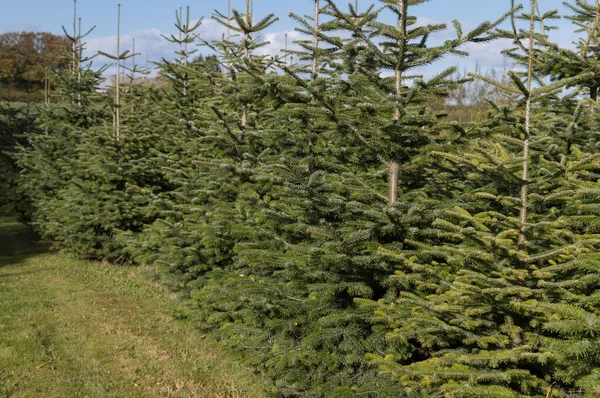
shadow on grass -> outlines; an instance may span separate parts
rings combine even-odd
[[[44,252],[44,248],[38,244],[38,237],[30,228],[10,218],[0,218],[0,267],[17,264],[23,261],[29,257]]]

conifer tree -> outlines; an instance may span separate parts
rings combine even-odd
[[[66,56],[70,69],[59,72],[56,78],[57,84],[52,94],[51,102],[40,108],[36,123],[40,130],[29,132],[26,137],[28,145],[23,145],[15,155],[16,162],[21,170],[19,189],[24,198],[30,205],[25,215],[46,240],[52,241],[59,233],[59,229],[65,228],[58,210],[61,206],[58,192],[68,185],[74,171],[72,164],[82,132],[106,120],[109,113],[96,89],[101,81],[104,68],[97,69],[92,67],[91,58],[83,56],[85,45],[83,39],[94,29],[82,34],[77,23],[78,19],[75,12],[74,19],[74,35],[66,34],[73,48]]]
[[[4,187],[0,195],[0,213],[6,216],[22,216],[28,213],[29,209],[29,205],[27,200],[19,194],[19,170],[14,157],[18,147],[27,145],[27,143],[22,137],[24,132],[29,132],[29,134],[38,133],[37,129],[34,122],[35,114],[31,114],[25,106],[15,106],[11,104],[5,105],[0,105],[0,186]]]
[[[190,56],[197,52],[197,50],[190,50],[189,46],[195,42],[194,33],[202,24],[202,18],[192,25],[190,21],[190,9],[189,5],[186,9],[186,16],[184,22],[181,11],[176,12],[176,23],[175,25],[179,33],[178,37],[172,35],[169,37],[162,35],[165,39],[172,43],[175,43],[179,45],[179,50],[175,53],[179,56],[175,64],[169,62],[163,59],[163,70],[165,71],[169,68],[177,67],[178,65],[183,67],[180,73],[176,73],[181,79],[171,79],[172,83],[181,84],[181,93],[184,97],[188,95],[188,88],[190,78],[188,74],[187,69],[190,60]]]
[[[249,214],[236,228],[235,263],[232,269],[220,268],[211,273],[209,281],[192,293],[193,305],[189,315],[205,328],[218,327],[218,336],[240,350],[266,375],[276,381],[280,395],[343,396],[397,396],[402,394],[402,388],[371,372],[363,353],[381,349],[385,343],[382,335],[371,330],[368,314],[362,312],[352,303],[355,297],[380,297],[385,293],[384,280],[392,270],[372,249],[380,242],[392,245],[394,241],[406,239],[410,224],[419,224],[424,217],[417,212],[423,207],[415,204],[417,195],[407,187],[403,188],[408,204],[389,204],[387,174],[389,157],[384,148],[391,147],[411,153],[401,159],[405,165],[428,144],[425,137],[436,123],[434,115],[421,113],[428,100],[444,93],[455,84],[445,74],[429,83],[418,80],[418,88],[404,87],[407,102],[400,107],[407,114],[403,124],[396,120],[395,82],[379,75],[387,60],[385,52],[398,56],[393,49],[381,50],[375,37],[381,29],[375,27],[379,13],[372,8],[360,16],[352,7],[349,14],[343,13],[330,2],[320,9],[317,2],[315,16],[304,18],[293,16],[301,25],[300,31],[310,37],[299,43],[305,50],[293,52],[301,63],[292,66],[282,65],[286,75],[268,80],[271,91],[269,95],[276,106],[275,119],[288,128],[263,131],[261,137],[272,153],[258,160],[251,179],[268,184],[252,186],[236,203]],[[478,30],[441,47],[419,53],[419,57],[406,67],[408,71],[455,49],[468,40],[480,39],[495,24],[483,24]],[[417,29],[405,41],[421,39],[433,28]],[[332,32],[348,29],[355,39],[344,40]],[[397,135],[411,136],[411,131],[422,136],[403,142]],[[321,24],[323,13],[331,19]]]
[[[598,387],[595,375],[599,360],[594,351],[584,347],[594,345],[596,309],[587,302],[595,293],[595,278],[593,249],[598,243],[594,228],[582,221],[593,218],[594,210],[588,205],[593,196],[598,154],[585,152],[586,144],[576,132],[585,122],[585,108],[580,104],[574,108],[572,96],[558,97],[562,88],[589,79],[589,73],[546,84],[535,74],[535,45],[543,45],[546,39],[534,26],[548,23],[537,11],[537,2],[531,0],[529,12],[518,17],[529,22],[529,29],[518,30],[515,21],[512,36],[528,63],[526,73],[511,72],[511,85],[488,80],[503,89],[521,96],[515,108],[496,108],[499,112],[477,130],[490,134],[468,142],[468,151],[439,152],[434,155],[456,170],[455,177],[468,175],[469,181],[457,197],[454,208],[440,211],[430,230],[424,232],[420,240],[408,241],[405,251],[381,251],[386,258],[397,263],[398,270],[391,280],[391,292],[378,303],[363,301],[364,305],[375,309],[374,321],[387,327],[388,350],[383,354],[372,353],[371,360],[405,386],[410,393],[422,396],[470,397],[475,396],[513,397],[530,396],[565,397],[576,391],[593,396]]]
[[[130,69],[120,64],[126,60],[135,60],[135,52],[120,50],[120,35],[117,35],[117,53],[113,56],[102,54],[116,60],[117,74],[112,92],[114,96],[112,125],[105,123],[90,128],[82,134],[78,147],[77,155],[73,163],[75,171],[70,184],[60,194],[65,209],[74,209],[63,213],[64,224],[68,226],[71,233],[62,234],[63,246],[82,255],[122,262],[130,261],[130,251],[126,249],[127,243],[121,236],[141,233],[146,225],[154,223],[159,214],[152,202],[156,195],[172,188],[155,157],[149,155],[153,150],[162,148],[165,142],[162,138],[164,131],[159,128],[164,119],[158,119],[160,102],[156,98],[157,94],[147,87],[139,91],[134,76],[141,69],[134,63]],[[129,85],[123,81],[120,72],[121,67],[130,71]],[[120,5],[117,28],[120,33]]]
[[[587,73],[592,73],[585,81],[580,82],[581,86],[586,87],[591,100],[597,103],[600,86],[600,77],[597,72],[600,60],[600,55],[598,51],[600,47],[599,37],[600,31],[600,3],[596,0],[590,3],[585,0],[577,0],[573,2],[564,2],[565,6],[574,14],[566,16],[576,27],[576,33],[580,33],[575,49],[562,47],[545,39],[541,47],[536,50],[536,58],[534,66],[539,73],[550,76],[554,81]],[[556,10],[544,14],[544,19],[558,18],[558,14]]]
[[[588,86],[594,94],[596,7],[577,0],[574,19],[586,31],[578,51],[569,52],[550,44],[546,34],[557,12],[541,13],[535,0],[527,13],[517,17],[513,1],[513,30],[490,33],[504,18],[465,33],[455,21],[456,38],[440,44],[431,43],[430,36],[447,28],[442,24],[419,26],[412,11],[426,0],[383,0],[360,11],[357,2],[344,12],[334,0],[314,0],[314,15],[291,15],[303,36],[299,51],[287,51],[284,57],[260,55],[261,33],[275,22],[273,14],[257,21],[247,0],[245,10],[213,15],[229,31],[222,40],[209,43],[196,36],[189,10],[176,12],[176,34],[165,38],[178,47],[175,60],[158,64],[166,85],[160,89],[136,86],[135,54],[116,47],[117,77],[107,96],[95,91],[101,76],[83,57],[83,34],[75,12],[69,71],[61,74],[50,105],[42,108],[38,129],[32,129],[16,156],[21,172],[20,190],[32,204],[29,215],[43,236],[57,247],[88,257],[156,264],[170,287],[187,297],[183,314],[239,353],[273,384],[272,395],[293,397],[502,396],[566,397],[576,391],[592,396],[598,391],[597,310],[598,183],[597,116],[575,93],[560,93],[564,87]],[[474,76],[516,98],[515,104],[494,104],[494,111],[480,123],[447,123],[430,106],[461,84],[452,67],[426,80],[419,69],[452,54],[464,55],[462,44],[488,40],[508,36],[516,45],[509,52],[527,71],[511,71],[509,83]],[[190,59],[197,41],[215,53],[216,57]],[[130,71],[129,85],[120,79],[121,68]],[[529,29],[518,29],[517,20],[527,20]],[[385,12],[396,18],[389,24]]]
[[[237,199],[250,184],[251,164],[263,149],[260,136],[261,124],[268,112],[264,102],[264,76],[271,62],[268,57],[251,55],[253,51],[265,44],[250,37],[271,25],[275,18],[271,15],[254,24],[250,16],[233,11],[232,19],[228,20],[221,14],[215,14],[215,18],[229,29],[241,33],[245,39],[239,42],[225,40],[212,43],[201,42],[217,52],[221,65],[217,68],[205,62],[191,63],[186,66],[166,63],[162,66],[171,88],[165,102],[170,109],[173,135],[165,139],[170,143],[161,151],[156,151],[172,189],[159,197],[155,203],[164,216],[145,232],[135,254],[140,260],[155,261],[161,265],[167,279],[172,286],[187,292],[195,286],[201,286],[207,272],[216,267],[226,267],[231,264],[233,254],[231,250],[235,241],[232,231],[244,222],[244,211],[236,205]],[[189,86],[186,96],[181,81],[187,77]],[[221,67],[228,73],[218,73]]]
[[[136,109],[134,105],[142,101],[137,90],[131,89],[121,92],[121,76],[115,82],[113,108],[113,122],[109,122],[109,97],[98,93],[97,88],[105,68],[94,70],[88,60],[80,58],[84,48],[81,34],[70,38],[76,44],[71,54],[76,57],[71,71],[61,78],[65,83],[59,87],[58,93],[65,92],[65,106],[47,106],[53,112],[46,126],[42,117],[40,126],[46,131],[44,135],[33,135],[29,141],[32,146],[21,151],[19,162],[24,171],[22,187],[33,203],[33,221],[44,238],[52,242],[55,247],[87,257],[117,261],[127,261],[123,245],[115,238],[119,231],[139,232],[145,224],[153,222],[157,214],[150,211],[147,204],[153,192],[164,189],[163,172],[152,165],[146,155],[159,137],[148,116],[153,113],[154,105],[148,102],[143,109]],[[121,53],[120,48],[115,58],[119,71],[121,62],[129,57],[129,51]],[[57,111],[72,113],[72,119],[62,117]]]

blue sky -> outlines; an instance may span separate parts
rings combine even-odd
[[[96,29],[88,40],[90,52],[100,51],[113,52],[116,30],[116,11],[118,2],[122,3],[122,34],[125,45],[136,38],[136,52],[141,52],[152,60],[157,60],[172,53],[173,46],[161,39],[160,35],[174,32],[174,10],[190,4],[193,20],[205,16],[205,22],[201,31],[202,36],[210,40],[221,36],[222,28],[209,19],[215,8],[226,13],[227,0],[188,0],[189,3],[169,0],[78,0],[78,11],[83,20],[84,29],[97,25]],[[0,0],[0,32],[16,30],[31,30],[61,33],[61,25],[72,26],[72,0]],[[467,28],[475,26],[482,21],[495,19],[509,8],[511,0],[433,0],[412,9],[413,13],[425,21],[448,22],[456,18]],[[283,47],[284,33],[292,31],[295,25],[287,16],[291,11],[300,14],[311,13],[314,0],[253,0],[257,18],[273,11],[281,20],[271,27],[265,36],[272,44],[266,51],[277,51]],[[476,63],[484,67],[498,67],[503,60],[499,53],[504,44],[495,44],[468,47],[473,56],[468,59],[448,60],[470,68]],[[555,36],[563,44],[567,44],[574,39],[569,21],[560,21],[561,29]],[[539,0],[543,10],[557,9],[564,11],[561,0]],[[233,8],[245,9],[245,0],[231,0]],[[373,4],[373,0],[359,0],[359,9]],[[339,0],[338,5],[347,4],[347,0]]]
[[[191,0],[187,2],[168,0],[78,0],[79,12],[86,25],[97,25],[96,35],[111,35],[114,30],[116,9],[118,2],[122,3],[124,32],[153,28],[168,30],[172,27],[175,9],[190,5],[194,16],[198,18],[202,16],[210,17],[214,9],[226,12],[227,0]],[[62,25],[69,26],[72,16],[72,0],[0,0],[2,12],[0,16],[0,30],[5,31],[23,27],[59,33]],[[492,19],[509,8],[510,0],[434,0],[415,8],[417,15],[433,19],[447,21],[457,18],[464,23],[475,24],[481,21]],[[255,14],[262,15],[272,12],[281,18],[276,28],[283,30],[293,26],[286,17],[290,12],[303,13],[311,13],[313,0],[254,0]],[[541,6],[545,9],[562,9],[562,0],[540,0]],[[232,8],[245,9],[245,0],[232,0]],[[366,0],[359,0],[359,7],[364,7],[374,2]],[[338,4],[346,4],[343,0]]]

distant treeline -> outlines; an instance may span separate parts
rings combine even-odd
[[[49,33],[19,32],[0,33],[0,101],[25,101],[44,102],[44,90],[55,83],[54,74],[67,67],[68,59],[65,55],[72,46],[66,37]]]

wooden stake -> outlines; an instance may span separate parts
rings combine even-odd
[[[314,80],[317,78],[317,68],[318,64],[317,53],[317,48],[319,44],[319,40],[318,36],[319,32],[319,18],[320,4],[319,0],[315,0],[314,19],[313,45],[314,49],[313,48],[312,67],[312,74],[311,79]]]
[[[531,118],[531,92],[533,72],[533,57],[534,41],[535,19],[534,19],[536,0],[531,0],[530,30],[529,35],[528,69],[527,82],[527,88],[528,96],[526,100],[525,111],[525,135],[523,143],[523,158],[521,180],[521,199],[520,220],[519,243],[519,250],[524,250],[526,243],[526,225],[528,213],[528,179],[530,148]]]
[[[81,43],[82,37],[81,22],[81,18],[78,18],[78,23],[77,48],[77,53],[76,60],[77,66],[78,86],[78,90],[77,94],[78,100],[78,107],[81,108],[81,86],[82,74],[81,70],[82,54],[83,49],[82,48],[82,41]]]
[[[246,128],[248,121],[248,106],[247,102],[242,104],[241,126],[244,130]],[[251,37],[247,30],[244,33],[244,57],[248,60],[250,57],[249,44]],[[246,0],[246,24],[248,27],[252,25],[251,12],[251,0]]]
[[[132,60],[131,79],[132,86],[135,80],[135,46],[136,40],[137,39],[133,38],[132,49]]]
[[[149,62],[149,58],[147,54],[146,53],[145,60],[145,65],[143,75],[142,73],[143,85],[145,86],[147,78],[147,76],[149,73],[148,66]]]
[[[72,71],[74,77],[76,74],[76,67],[77,35],[77,29],[76,25],[77,21],[77,0],[74,0],[74,4],[73,25],[73,32],[72,53]]]
[[[227,36],[227,40],[230,41],[231,37],[231,29],[229,25],[231,21],[231,0],[228,0],[228,19]]]
[[[395,70],[395,81],[396,107],[394,118],[394,122],[399,122],[401,114],[399,99],[402,87],[402,71],[405,52],[406,38],[407,5],[406,0],[398,0],[398,7],[400,13],[398,17],[398,28],[402,34],[402,38],[398,42],[398,58]],[[394,161],[390,161],[388,165],[389,202],[393,205],[397,202],[398,188],[398,181],[399,167],[398,163]]]
[[[188,61],[188,43],[187,41],[189,37],[190,12],[190,6],[187,6],[186,13],[186,22],[184,28],[184,36],[185,40],[184,51],[184,65],[187,69]],[[184,82],[183,95],[187,97],[188,85],[188,75],[186,69],[184,76]]]
[[[398,186],[399,166],[397,162],[391,161],[388,166],[389,176],[389,199],[391,204],[395,204],[397,202],[398,190]]]
[[[229,25],[230,25],[231,21],[231,0],[228,0],[228,16],[227,37],[227,43],[231,42],[231,29]],[[226,51],[227,64],[227,68],[229,72],[230,75],[232,75],[232,68],[231,61],[229,53],[229,44],[228,43],[225,52]]]
[[[288,54],[288,33],[285,33],[285,37],[284,52],[284,62],[287,66]]]
[[[180,65],[183,61],[183,54],[182,37],[182,33],[180,29],[179,31],[179,57]],[[178,18],[178,22],[179,24],[182,20],[182,7],[180,7],[179,10]]]
[[[120,81],[121,77],[120,62],[121,62],[120,55],[120,37],[121,15],[121,5],[119,2],[118,7],[118,13],[117,36],[117,76],[115,98],[115,113],[116,141],[118,145],[120,142]]]

